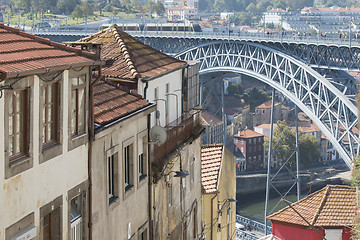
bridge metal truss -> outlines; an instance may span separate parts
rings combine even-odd
[[[279,91],[295,103],[302,111],[308,115],[330,141],[334,146],[347,165],[351,168],[354,155],[358,153],[359,149],[359,141],[358,130],[356,129],[358,110],[354,103],[341,91],[332,84],[332,82],[301,61],[269,47],[251,42],[221,41],[208,43],[192,48],[176,55],[177,58],[184,60],[195,60],[200,61],[200,73],[223,71],[230,71],[245,74],[256,78],[268,84]]]
[[[301,59],[307,64],[312,67],[323,68],[328,68],[342,70],[346,70],[359,71],[360,67],[360,47],[349,47],[349,45],[334,45],[297,43],[286,43],[276,42],[269,44],[265,44],[271,47],[275,47],[284,51],[291,55]]]
[[[178,36],[146,35],[138,35],[134,34],[138,39],[151,46],[166,53],[174,55],[191,48],[200,45],[213,42],[233,42],[250,42],[256,43],[280,50],[287,54],[303,60],[307,64],[312,67],[321,68],[327,68],[339,70],[343,70],[360,71],[360,46],[342,43],[341,42],[337,43],[326,44],[325,42],[304,41],[283,41],[280,39],[258,39],[255,37],[246,39],[238,38],[231,36],[231,38],[211,36],[192,36]]]

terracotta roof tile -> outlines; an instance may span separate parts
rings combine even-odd
[[[202,185],[203,193],[212,193],[217,191],[219,173],[221,166],[222,157],[223,151],[223,147],[222,143],[217,145],[205,145],[201,147],[201,181]]]
[[[346,186],[328,185],[328,186],[318,191],[299,201],[292,204],[292,207],[298,211],[306,220],[316,227],[340,227],[345,225],[352,226],[354,218],[356,214],[356,191],[354,187]],[[268,219],[281,222],[305,226],[309,226],[291,207],[287,207],[269,216]]]
[[[81,39],[80,42],[89,42],[102,44],[101,51],[101,59],[105,61],[106,65],[103,68],[103,76],[124,79],[152,78],[177,68],[186,66],[186,62],[177,59],[162,53],[143,43],[123,31],[115,25],[113,27],[109,28],[85,38]]]
[[[118,119],[127,115],[143,108],[150,105],[150,103],[142,99],[139,95],[131,93],[104,81],[100,81],[94,85],[94,107],[95,123],[102,125],[106,124],[110,122]]]
[[[41,38],[34,35],[19,31],[18,29],[12,28],[0,23],[0,78],[11,78],[13,77],[30,75],[36,73],[47,72],[53,69],[59,70],[64,69],[68,69],[71,67],[92,65],[95,64],[95,55],[90,53],[81,51],[77,49],[71,48],[64,45],[49,41],[48,39]]]
[[[265,135],[256,132],[252,130],[248,129],[244,129],[246,130],[242,130],[240,133],[240,135],[238,134],[233,135],[236,137],[243,138],[249,138],[258,137],[262,137]]]
[[[205,125],[212,125],[210,126],[220,125],[222,124],[222,120],[215,115],[215,117],[212,113],[204,111],[203,111],[201,112],[201,116],[202,124]]]
[[[268,101],[263,103],[255,107],[257,109],[266,109],[271,108],[272,102],[272,100],[270,100]],[[276,106],[282,103],[278,102],[275,102],[274,106],[275,105]]]

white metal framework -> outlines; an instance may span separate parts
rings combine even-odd
[[[356,128],[358,111],[356,106],[345,94],[332,84],[329,80],[301,61],[272,48],[259,44],[248,42],[243,42],[222,41],[207,43],[190,49],[176,55],[177,58],[184,60],[195,60],[200,61],[200,73],[223,71],[229,71],[241,73],[254,77],[268,84],[279,91],[291,100],[305,113],[311,118],[334,146],[347,165],[351,168],[354,155],[358,153],[359,145],[359,139],[358,132]]]

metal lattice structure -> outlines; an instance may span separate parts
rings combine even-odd
[[[303,62],[280,51],[259,44],[248,42],[243,42],[222,41],[218,42],[213,42],[201,45],[180,53],[176,57],[183,60],[195,60],[200,61],[200,73],[220,71],[226,71],[242,73],[256,78],[268,84],[279,91],[292,101],[306,114],[311,118],[334,146],[347,165],[351,168],[354,155],[358,153],[359,147],[359,136],[356,128],[358,111],[354,103],[341,91],[326,78],[307,65]]]
[[[225,34],[221,35],[207,34],[183,35],[177,34],[167,35],[162,33],[150,34],[135,33],[131,34],[145,43],[165,53],[176,55],[180,52],[194,47],[213,42],[241,42],[256,43],[276,49],[296,58],[300,59],[312,67],[339,70],[345,70],[360,71],[360,47],[359,42],[340,41],[339,39],[330,39],[298,38],[288,37],[284,38],[280,36],[267,37],[263,35],[229,35]]]

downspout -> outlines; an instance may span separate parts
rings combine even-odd
[[[146,95],[148,87],[148,81],[145,82],[144,95],[144,99],[146,99]]]
[[[152,212],[152,199],[151,192],[152,188],[151,179],[152,174],[151,167],[151,163],[153,159],[152,155],[153,155],[152,149],[153,151],[152,144],[146,144],[148,145],[148,211],[149,231],[149,236],[150,240],[153,240],[154,238],[153,231]],[[151,116],[149,113],[147,116],[147,120],[148,138],[148,143],[150,142],[150,129],[151,125],[150,124]],[[146,93],[147,83],[146,81],[146,86],[144,90],[144,93]]]
[[[213,240],[213,227],[215,226],[215,222],[213,225],[213,219],[214,221],[213,216],[213,201],[215,198],[216,196],[217,198],[217,192],[214,196],[214,197],[211,198],[211,219],[210,224],[211,224],[210,228],[211,232],[211,240]]]
[[[89,67],[89,69],[90,75],[89,73],[90,78],[89,97],[89,118],[88,122],[89,126],[89,137],[88,158],[88,170],[89,188],[88,186],[89,192],[88,194],[89,198],[89,218],[88,222],[89,236],[89,240],[92,240],[92,152],[94,137],[95,136],[94,131],[94,107],[93,88],[94,84],[99,81],[102,75],[102,70],[101,66],[98,66],[99,70],[98,71],[98,76],[94,82],[91,82],[92,74],[91,76],[92,72]]]

